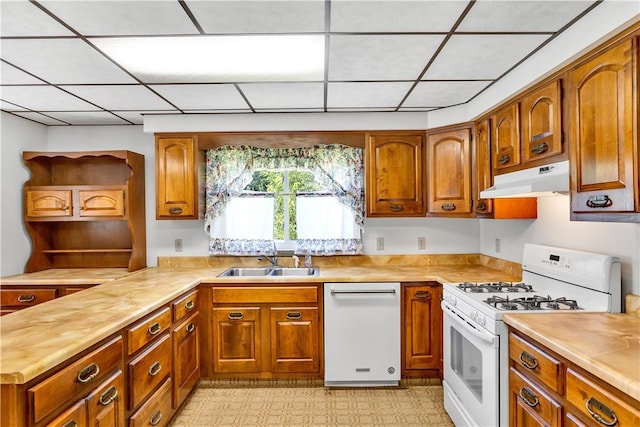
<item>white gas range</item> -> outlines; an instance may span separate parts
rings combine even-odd
[[[491,427],[508,426],[508,330],[502,319],[504,313],[520,312],[545,314],[565,310],[578,310],[594,312],[619,312],[621,308],[620,260],[612,256],[532,244],[526,244],[523,253],[523,273],[521,282],[482,282],[448,283],[443,286],[444,342],[444,371],[445,409],[457,426],[484,426]]]

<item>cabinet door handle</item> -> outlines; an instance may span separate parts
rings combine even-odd
[[[169,213],[173,215],[177,215],[182,213],[183,211],[183,209],[179,207],[174,207],[169,209]]]
[[[415,297],[421,299],[431,299],[431,295],[430,292],[423,290],[419,290],[415,292]]]
[[[96,363],[92,363],[78,372],[77,378],[78,382],[83,383],[87,383],[91,381],[97,377],[100,371],[99,367]]]
[[[441,206],[441,208],[442,210],[447,211],[453,211],[456,209],[456,205],[453,203],[446,203]]]
[[[604,404],[592,396],[586,403],[586,408],[589,413],[595,420],[604,425],[609,426],[613,426],[617,424],[618,420],[615,412],[608,407]],[[603,416],[595,412],[595,410],[602,412],[605,416],[612,420],[608,422]]]
[[[162,368],[161,363],[157,361],[150,367],[148,372],[150,376],[155,376],[159,374]]]
[[[390,204],[389,209],[394,212],[399,212],[403,210],[403,205],[399,204],[394,204],[396,205],[391,205]]]
[[[519,357],[520,361],[521,361],[522,365],[528,369],[533,370],[537,368],[538,366],[538,362],[536,358],[527,352],[526,351],[522,351]]]
[[[230,312],[228,315],[228,319],[231,320],[239,320],[243,319],[244,316],[243,313],[239,312]]]
[[[78,425],[76,421],[75,420],[71,420],[67,422],[61,427],[77,427]]]
[[[587,207],[592,208],[604,208],[612,206],[613,202],[608,195],[601,195],[597,196],[590,196],[586,202]]]
[[[539,143],[534,145],[531,149],[530,152],[533,154],[538,155],[543,153],[547,151],[548,150],[548,146],[547,144],[543,142],[544,143]]]
[[[300,320],[302,317],[302,313],[300,312],[288,312],[286,316],[287,319],[290,320]]]
[[[104,406],[108,405],[114,401],[118,395],[118,391],[116,387],[112,385],[109,389],[102,394],[99,399],[99,403]]]
[[[155,426],[159,424],[161,420],[163,415],[161,411],[160,410],[156,410],[152,415],[150,419],[149,418],[149,423],[151,426]]]
[[[502,165],[508,163],[510,160],[510,155],[504,154],[506,155],[502,155],[497,159],[498,164]]]
[[[539,400],[537,396],[531,390],[526,387],[522,387],[520,390],[519,394],[522,399],[528,406],[533,407],[537,406],[539,404]]]
[[[192,333],[195,329],[195,324],[193,323],[189,323],[186,328],[186,332],[188,333]]]
[[[477,211],[485,211],[487,210],[487,206],[486,202],[482,201],[480,201],[477,206]]]
[[[18,296],[17,301],[21,303],[26,303],[34,301],[36,298],[34,294],[22,294]]]
[[[192,300],[188,300],[185,304],[185,308],[188,310],[192,310],[195,306],[195,302]]]
[[[158,334],[161,330],[162,329],[159,323],[158,322],[154,322],[153,324],[149,326],[148,331],[148,332],[150,335],[154,335]]]

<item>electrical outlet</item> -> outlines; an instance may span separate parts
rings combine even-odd
[[[496,253],[500,253],[501,247],[501,239],[497,238],[495,240],[495,251]]]
[[[418,237],[417,242],[418,240],[418,250],[424,250],[426,247],[426,238],[424,237]]]
[[[382,237],[378,237],[376,240],[376,249],[379,250],[383,250],[384,248],[384,238]]]
[[[175,239],[174,244],[175,248],[175,252],[182,252],[183,248],[183,240],[181,239]]]

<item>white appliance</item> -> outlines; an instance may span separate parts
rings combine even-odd
[[[558,310],[578,310],[594,312],[619,312],[621,308],[621,283],[619,258],[611,256],[539,245],[527,244],[524,249],[522,282],[516,283],[499,282],[447,284],[443,285],[444,347],[444,369],[443,380],[445,408],[456,426],[508,427],[508,330],[502,319],[504,313],[522,311],[528,313],[548,314]]]
[[[559,193],[565,193],[569,191],[569,160],[563,161],[546,165],[498,175],[494,176],[494,185],[480,192],[480,198],[524,197],[532,197],[547,196]]]
[[[399,384],[401,371],[400,333],[401,328],[400,307],[400,283],[324,283],[324,322],[325,386],[369,387],[374,386],[393,386]]]

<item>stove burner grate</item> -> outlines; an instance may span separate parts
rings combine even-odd
[[[499,296],[494,296],[487,298],[484,302],[499,310],[579,310],[580,308],[578,305],[576,300],[570,300],[565,297],[555,298],[548,296],[545,297],[537,295],[529,297],[512,298]]]
[[[522,282],[508,282],[501,281],[497,282],[477,283],[465,282],[458,284],[458,287],[465,292],[472,293],[495,293],[504,292],[517,293],[534,292],[533,287]]]

